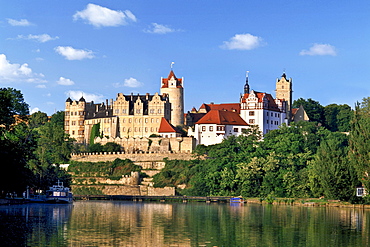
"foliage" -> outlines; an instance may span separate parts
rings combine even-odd
[[[102,137],[102,133],[100,131],[100,123],[96,123],[98,124],[94,124],[91,130],[89,143],[91,144],[89,145],[94,144],[94,141],[95,137]]]
[[[117,158],[113,161],[101,162],[81,162],[71,161],[68,169],[70,173],[74,173],[76,177],[122,177],[122,175],[130,175],[131,172],[136,171],[141,171],[141,167],[136,165],[130,160],[127,159],[123,160]]]
[[[300,99],[294,100],[292,108],[298,108],[302,105],[308,116],[311,122],[312,121],[317,122],[323,124],[324,124],[325,120],[324,119],[324,108],[319,102],[314,100],[310,98],[306,100],[302,98],[298,98]]]
[[[113,142],[109,142],[105,144],[103,148],[103,151],[108,152],[120,152],[121,150],[121,146],[118,144]]]
[[[39,127],[43,125],[48,121],[48,117],[47,114],[40,111],[39,111],[32,114],[29,119],[29,126],[31,129]]]
[[[17,114],[20,119],[25,119],[26,116],[29,112],[28,108],[29,108],[28,104],[24,101],[23,94],[18,90],[11,88],[0,88],[0,124],[4,125],[6,130],[9,130],[10,126],[16,122],[16,119],[14,118]]]
[[[329,199],[352,200],[355,195],[356,184],[358,180],[353,168],[348,160],[348,138],[346,135],[339,133],[330,133],[326,139],[322,141],[313,161],[311,163],[309,168],[311,189],[315,196],[324,196]]]
[[[369,178],[370,170],[370,118],[369,113],[370,111],[369,98],[365,98],[361,104],[357,103],[355,110],[354,116],[351,123],[352,126],[349,138],[350,144],[350,149],[349,156],[350,162],[354,168],[360,180],[359,185],[363,184],[367,191],[370,191],[370,176]]]
[[[333,131],[348,132],[350,129],[350,122],[353,115],[353,112],[350,106],[346,105],[343,105],[331,104],[324,107],[325,126],[328,130]]]

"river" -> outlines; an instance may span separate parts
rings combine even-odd
[[[178,203],[152,203],[117,201],[78,201],[70,205],[35,204],[4,206],[0,206],[0,246],[7,246],[370,246],[370,210],[362,209],[330,207],[311,207],[251,204],[241,205],[237,204],[233,205],[222,203],[190,203],[186,204]]]

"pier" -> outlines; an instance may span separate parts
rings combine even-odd
[[[190,202],[202,202],[209,203],[213,202],[222,203],[229,203],[231,196],[209,196],[205,197],[199,196],[149,196],[127,195],[75,195],[74,198],[76,200],[114,200],[135,201],[140,202],[144,201],[148,201],[171,202],[181,202],[185,203]]]

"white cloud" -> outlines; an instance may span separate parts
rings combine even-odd
[[[123,85],[122,85],[119,83],[114,84],[115,87],[122,87],[120,86],[127,87],[140,87],[145,83],[143,83],[139,81],[134,78],[130,77],[129,79],[125,79],[123,83]]]
[[[172,32],[175,32],[176,30],[171,28],[167,26],[156,23],[152,23],[149,29],[144,30],[144,32],[158,34],[164,34]]]
[[[27,63],[22,64],[11,64],[7,59],[5,54],[0,54],[0,82],[7,82],[22,81],[31,82],[42,83],[47,82],[41,78],[45,77],[44,76],[44,75],[40,73],[33,73],[31,67],[30,69]]]
[[[298,54],[301,55],[307,55],[314,56],[318,55],[322,56],[326,55],[335,56],[337,55],[335,47],[329,44],[321,44],[315,43],[308,49],[310,50],[303,50]]]
[[[25,36],[23,35],[19,35],[18,34],[17,39],[34,40],[39,42],[44,43],[48,41],[59,39],[59,37],[58,36],[52,37],[49,35],[48,34],[34,35],[28,34],[30,35]]]
[[[34,107],[36,108],[30,109],[30,114],[32,114],[41,110],[37,107]]]
[[[62,77],[61,76],[57,82],[59,85],[63,85],[67,86],[76,84],[71,80],[63,77]]]
[[[67,97],[69,97],[73,100],[78,100],[83,96],[86,101],[88,102],[92,101],[97,102],[103,102],[104,100],[104,96],[99,94],[92,94],[81,91],[69,91],[65,93]]]
[[[35,87],[37,88],[46,88],[46,85],[44,84],[40,84]]]
[[[263,45],[264,45],[263,40],[261,37],[255,36],[248,33],[246,34],[237,34],[231,38],[230,39],[229,41],[225,41],[222,43],[224,43],[221,47],[221,48],[231,50],[251,50]]]
[[[27,20],[25,19],[18,20],[20,21],[12,19],[7,19],[9,24],[13,26],[29,26],[34,25]]]
[[[66,58],[68,60],[79,60],[86,59],[86,58],[90,59],[94,58],[94,56],[93,52],[89,50],[75,49],[69,46],[59,46],[55,48],[55,51]]]
[[[127,25],[129,21],[136,22],[136,18],[129,10],[121,11],[117,11],[109,9],[108,8],[93,4],[89,3],[84,10],[78,11],[73,15],[73,19],[76,20],[81,19],[87,21],[87,23],[92,25],[96,27],[113,26]]]

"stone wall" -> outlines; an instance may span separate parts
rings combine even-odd
[[[131,152],[177,152],[175,153],[183,152],[190,153],[194,150],[195,146],[195,141],[194,137],[180,137],[166,138],[158,137],[146,138],[148,137],[136,138],[131,137],[127,138],[121,138],[119,137],[115,138],[109,137],[110,138],[105,137],[101,138],[96,136],[94,143],[99,143],[103,145],[109,142],[113,142],[119,144],[126,153]]]
[[[190,152],[178,153],[173,153],[169,152],[165,153],[160,152],[152,153],[137,152],[133,153],[115,152],[105,152],[103,153],[91,153],[71,154],[71,160],[75,161],[88,162],[112,161],[113,161],[117,158],[124,160],[125,159],[129,159],[134,162],[148,162],[161,161],[165,158],[168,158],[170,160],[190,160],[195,159]]]
[[[90,185],[88,186],[84,185],[85,188],[90,187],[92,187],[98,190],[101,190],[104,195],[127,195],[148,196],[171,196],[175,195],[175,188],[171,187],[157,188],[139,185],[133,186],[125,185],[127,186],[117,185]],[[72,191],[80,186],[81,185],[72,185]]]

